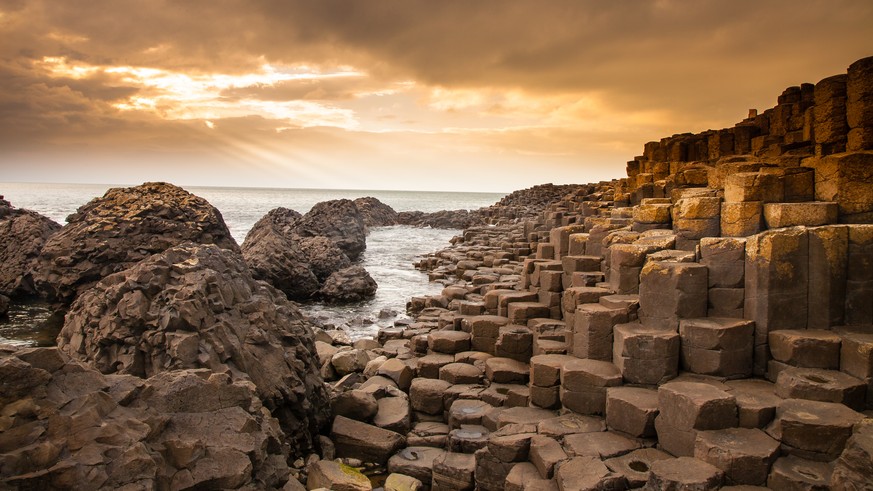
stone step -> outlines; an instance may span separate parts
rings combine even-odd
[[[837,223],[838,219],[838,204],[834,202],[804,202],[800,203],[764,203],[763,208],[764,221],[769,229],[796,226],[819,226]]]

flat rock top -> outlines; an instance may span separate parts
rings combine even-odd
[[[853,410],[845,405],[838,403],[823,402],[801,399],[785,399],[777,408],[777,419],[786,420],[793,420],[809,424],[833,426],[852,426],[864,419],[864,415]]]

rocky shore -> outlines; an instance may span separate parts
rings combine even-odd
[[[240,249],[230,237],[217,209],[179,188],[158,182],[112,192],[82,208],[61,228],[0,202],[0,227],[16,227],[14,217],[28,216],[27,244],[3,235],[3,296],[39,293],[70,307],[56,348],[0,349],[0,479],[8,487],[26,489],[229,489],[446,490],[873,489],[873,57],[851,64],[847,73],[784,90],[776,106],[726,129],[674,136],[644,145],[644,154],[628,162],[626,179],[575,186],[538,186],[511,194],[492,207],[471,212],[430,215],[398,214],[370,199],[328,202],[305,215],[279,208],[261,219]],[[367,281],[353,263],[365,246],[366,226],[430,222],[465,226],[449,247],[421,259],[416,266],[445,287],[440,295],[410,298],[406,311],[412,318],[353,343],[344,331],[314,329],[291,300]]]

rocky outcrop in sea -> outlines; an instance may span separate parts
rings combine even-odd
[[[106,276],[121,271],[150,256],[187,241],[203,244],[212,244],[238,253],[239,249],[227,228],[220,213],[205,200],[189,193],[183,189],[168,183],[146,183],[136,187],[111,189],[102,197],[93,200],[68,217],[66,225],[45,242],[33,268],[33,279],[38,292],[53,301],[69,304],[81,293]]]
[[[35,262],[47,240],[62,227],[57,223],[32,211],[14,208],[9,202],[0,198],[0,238],[0,262],[3,266],[0,270],[0,295],[11,297],[30,295],[35,293],[31,272]]]
[[[480,213],[487,226],[470,226],[448,247],[421,259],[416,266],[445,287],[440,294],[410,298],[406,311],[413,317],[354,342],[341,330],[312,330],[279,291],[254,278],[237,251],[210,244],[176,244],[82,288],[69,313],[59,349],[0,350],[0,475],[6,485],[24,488],[216,488],[353,489],[517,490],[530,489],[870,489],[873,485],[873,141],[873,57],[852,64],[847,73],[785,90],[774,107],[727,129],[671,137],[644,145],[644,154],[628,163],[626,178],[559,189],[549,184],[524,190]],[[331,242],[358,222],[345,217],[336,225],[307,223]],[[278,226],[304,219],[285,212],[269,219]],[[321,430],[301,422],[327,416],[331,419]],[[308,406],[300,402],[310,386],[315,396]],[[299,427],[307,435],[288,434],[288,427]],[[343,255],[356,242],[343,240]],[[350,209],[345,203],[323,209]]]
[[[292,300],[323,300],[329,302],[355,302],[371,298],[376,292],[376,283],[360,265],[353,265],[349,253],[357,260],[366,246],[366,229],[361,215],[351,200],[336,200],[317,204],[306,216],[284,208],[274,209],[256,223],[248,234],[241,248],[243,257],[252,270],[254,277],[268,282],[285,293]]]

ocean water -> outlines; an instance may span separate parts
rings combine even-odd
[[[309,303],[301,305],[302,310],[320,321],[346,329],[354,339],[374,334],[380,326],[387,326],[404,316],[406,302],[413,296],[439,293],[443,285],[429,283],[425,274],[415,270],[412,264],[417,257],[447,246],[452,237],[459,234],[460,230],[446,230],[400,226],[372,228],[367,239],[367,249],[362,257],[362,264],[376,281],[378,288],[375,298],[365,302],[340,306]],[[476,209],[496,203],[504,195],[497,193],[473,193],[355,190],[289,189],[211,187],[192,187],[184,188],[207,200],[220,211],[233,237],[241,244],[252,225],[270,210],[281,206],[305,213],[318,202],[335,199],[373,196],[398,211],[421,211],[428,212],[459,209]],[[34,210],[64,225],[67,216],[92,199],[103,195],[113,185],[83,184],[56,184],[0,183],[0,193],[16,207]],[[0,320],[0,342],[14,340],[26,344],[51,344],[52,331],[59,329],[59,320],[44,304],[15,305],[8,318]]]

